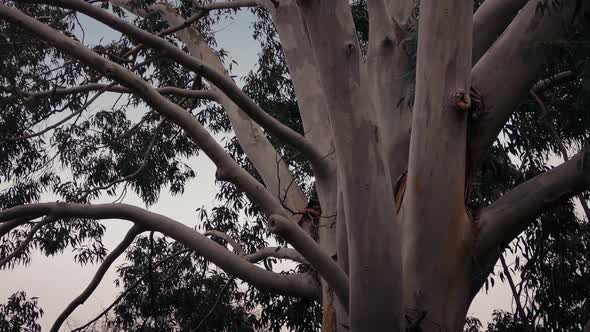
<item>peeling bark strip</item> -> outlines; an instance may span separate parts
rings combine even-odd
[[[20,92],[29,99],[101,90],[134,94],[185,132],[216,165],[219,178],[233,183],[268,215],[268,228],[295,248],[264,248],[248,256],[241,245],[223,232],[212,231],[202,234],[164,216],[124,204],[98,204],[44,203],[24,205],[0,211],[0,237],[36,218],[47,218],[33,227],[21,247],[0,262],[0,266],[18,255],[49,218],[122,218],[136,224],[121,243],[107,258],[84,292],[67,307],[52,328],[56,331],[70,313],[88,298],[114,259],[123,253],[140,231],[158,231],[176,240],[229,273],[261,289],[295,297],[323,300],[322,332],[407,331],[461,331],[469,303],[501,253],[497,250],[518,236],[536,216],[547,208],[590,188],[590,153],[585,150],[561,165],[523,183],[474,215],[464,202],[478,164],[524,95],[576,77],[568,71],[533,85],[544,68],[543,56],[530,52],[536,45],[564,38],[573,18],[582,17],[588,2],[577,0],[559,2],[559,10],[545,7],[545,0],[486,0],[473,16],[472,0],[413,0],[367,0],[370,29],[366,60],[361,52],[348,0],[240,0],[205,4],[186,21],[171,4],[155,3],[141,9],[127,0],[110,0],[142,17],[157,12],[170,27],[155,36],[83,0],[34,1],[79,11],[123,33],[140,43],[117,64],[44,24],[7,5],[0,5],[0,17],[20,26],[115,81],[108,85],[95,83],[46,91]],[[266,113],[232,81],[221,60],[192,24],[212,10],[259,6],[269,11],[283,47],[306,135],[302,136]],[[264,186],[238,165],[195,118],[164,97],[165,93],[214,100],[221,104],[245,153],[263,179]],[[120,64],[131,62],[126,57],[137,54],[141,48],[152,48],[211,82],[211,90],[197,91],[168,87],[155,88]],[[312,163],[320,207],[310,207],[284,161],[264,135],[268,133],[298,149]],[[312,266],[321,278],[321,288],[309,274],[283,275],[262,269],[253,264],[268,257],[293,260]],[[187,48],[190,55],[159,37],[174,32]],[[218,236],[231,246],[235,254],[205,236]],[[418,31],[417,52],[410,48]]]

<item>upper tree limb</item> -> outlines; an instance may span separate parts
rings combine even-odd
[[[8,6],[0,5],[0,16],[33,32],[41,38],[66,52],[99,71],[108,73],[117,79],[122,84],[131,89],[149,105],[174,123],[181,127],[218,167],[218,171],[233,182],[242,190],[268,214],[283,214],[284,210],[278,200],[265,188],[233,160],[215,140],[205,128],[191,115],[175,104],[163,97],[152,87],[140,78],[121,66],[107,60],[53,29]],[[326,266],[320,264],[314,257],[305,257],[315,269],[329,282],[338,285],[343,271],[331,275],[329,271],[338,270],[331,267],[337,263],[331,262]],[[290,231],[282,234],[288,242],[292,242],[290,237],[297,238],[302,235],[307,236],[300,228],[291,228]],[[347,298],[348,289],[338,288],[336,293],[343,298]],[[116,21],[124,27],[128,23]],[[294,245],[297,250],[303,249]]]
[[[471,171],[474,171],[483,155],[496,138],[517,106],[528,93],[530,89],[539,77],[546,63],[545,55],[541,46],[545,43],[554,42],[565,37],[567,29],[571,24],[571,16],[574,9],[571,1],[565,3],[565,7],[559,11],[549,13],[538,10],[543,0],[534,0],[527,3],[507,29],[474,67],[471,76],[472,84],[483,96],[485,107],[482,112],[470,126],[470,136],[468,140],[468,153]]]

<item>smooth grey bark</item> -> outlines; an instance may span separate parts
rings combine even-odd
[[[421,21],[418,38],[418,56],[416,79],[416,91],[413,115],[407,183],[402,210],[402,237],[404,308],[406,313],[417,312],[412,315],[412,324],[417,324],[426,331],[434,331],[439,327],[451,331],[457,331],[462,328],[468,307],[467,294],[469,244],[471,240],[470,221],[466,214],[464,204],[467,119],[469,105],[472,33],[472,1],[444,0],[421,3]]]
[[[272,0],[216,2],[203,6],[202,11],[263,5],[271,14],[280,37],[299,104],[306,135],[300,136],[268,116],[227,77],[221,64],[190,25],[199,14],[184,21],[170,6],[159,7],[173,32],[179,35],[191,53],[191,57],[168,43],[80,0],[49,0],[44,2],[76,9],[132,37],[143,46],[165,51],[168,56],[216,85],[215,93],[230,116],[237,133],[252,118],[274,136],[296,146],[311,160],[324,216],[334,215],[335,227],[321,227],[318,243],[301,230],[280,204],[272,177],[263,175],[266,188],[241,169],[194,119],[138,77],[16,11],[0,5],[0,16],[36,32],[39,36],[100,71],[111,74],[123,86],[185,130],[216,164],[220,177],[233,182],[270,216],[269,229],[284,237],[298,250],[267,248],[246,257],[237,242],[226,239],[240,255],[235,255],[198,233],[162,216],[129,206],[89,206],[45,204],[18,207],[0,212],[0,232],[7,232],[30,219],[45,215],[111,217],[126,218],[147,229],[161,231],[215,262],[221,268],[261,288],[295,296],[317,298],[319,291],[308,275],[278,276],[248,263],[267,255],[310,263],[323,277],[321,294],[324,306],[323,332],[382,330],[460,331],[472,296],[482,286],[469,281],[481,271],[480,281],[487,277],[478,262],[493,262],[499,257],[497,250],[520,233],[536,215],[548,207],[589,187],[586,152],[562,165],[523,184],[483,210],[474,222],[465,212],[464,191],[471,173],[518,103],[538,79],[542,58],[535,55],[530,59],[525,57],[532,45],[565,37],[570,8],[556,15],[539,16],[534,9],[540,0],[533,0],[519,12],[525,1],[487,0],[473,17],[471,1],[457,0],[422,1],[413,110],[401,103],[414,83],[400,79],[410,64],[404,44],[416,14],[414,1],[369,0],[370,40],[366,62],[362,59],[348,1],[287,0],[276,2]],[[256,144],[256,132],[245,128],[239,143],[252,147],[247,156],[260,156],[255,167],[268,175],[270,150]],[[467,114],[471,109],[470,84],[482,92],[486,107],[467,133]],[[332,221],[320,218],[320,226],[329,225]]]
[[[557,41],[565,37],[571,22],[576,1],[565,1],[563,9],[547,13],[537,10],[538,6],[543,5],[543,0],[532,0],[527,3],[500,37],[479,61],[472,70],[471,83],[483,96],[485,107],[470,126],[471,134],[468,141],[468,153],[470,172],[475,171],[481,158],[498,135],[516,107],[526,96],[531,88],[540,77],[546,60],[546,56],[542,49],[543,44]],[[582,11],[587,10],[588,3],[584,2]]]
[[[231,158],[218,144],[206,129],[193,117],[177,105],[164,98],[152,87],[140,78],[125,68],[102,57],[83,46],[77,42],[68,38],[49,27],[8,6],[0,5],[0,16],[5,18],[35,33],[62,50],[100,71],[109,73],[127,87],[134,90],[145,102],[184,130],[218,167],[218,171],[223,170],[227,178],[231,180],[270,215],[280,216],[281,220],[286,218],[286,214],[278,199],[274,196]],[[322,251],[317,244],[299,227],[280,227],[281,235],[299,251],[300,251],[311,265],[315,267],[319,274],[332,284],[339,297],[344,301],[348,298],[348,291],[343,282],[347,277],[334,261]],[[145,35],[143,31],[110,14],[103,10],[82,1],[58,1],[65,6],[69,6],[107,23],[114,27],[131,33],[141,41],[147,44],[153,43],[167,49],[188,64],[195,63],[191,57],[187,59],[186,55],[163,40],[154,41],[151,34]],[[300,244],[310,245],[303,248],[297,246]],[[204,65],[199,63],[198,68],[204,69]],[[233,84],[228,90],[234,91]],[[217,78],[217,73],[210,75]]]

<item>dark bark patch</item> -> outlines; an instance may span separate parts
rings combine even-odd
[[[401,208],[406,187],[407,171],[404,171],[396,180],[394,183],[394,201],[396,209],[396,213],[398,213]]]

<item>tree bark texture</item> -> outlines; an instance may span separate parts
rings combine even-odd
[[[6,5],[0,5],[0,17],[26,28],[78,60],[112,76],[119,85],[108,87],[113,91],[133,93],[185,131],[216,164],[220,180],[233,182],[269,216],[269,230],[285,238],[296,250],[262,250],[252,257],[279,257],[309,264],[321,275],[321,292],[308,275],[286,276],[261,269],[244,256],[239,244],[220,232],[206,234],[224,238],[238,254],[231,253],[199,233],[165,217],[135,207],[103,205],[87,206],[65,203],[33,204],[0,211],[0,236],[30,219],[44,216],[65,217],[122,218],[133,222],[142,230],[157,230],[175,239],[232,274],[253,285],[292,296],[321,299],[324,308],[323,331],[461,331],[473,294],[473,277],[482,270],[477,262],[497,259],[497,250],[519,235],[537,215],[555,203],[587,190],[590,180],[590,159],[584,150],[560,166],[523,183],[473,217],[465,207],[465,193],[480,161],[520,101],[541,77],[544,60],[542,54],[529,52],[536,44],[566,39],[576,1],[565,1],[562,10],[543,15],[538,10],[545,0],[487,0],[473,15],[473,0],[368,0],[370,33],[367,55],[362,54],[348,0],[272,0],[216,2],[202,8],[207,11],[241,7],[259,6],[270,13],[286,58],[306,135],[299,135],[269,116],[236,86],[217,55],[194,26],[188,25],[174,32],[185,45],[189,55],[159,37],[146,32],[82,0],[49,0],[36,2],[77,10],[133,38],[145,47],[155,48],[211,83],[210,91],[185,91],[171,87],[153,88],[139,77],[58,32]],[[239,167],[192,116],[165,98],[168,93],[214,100],[222,106],[243,149],[263,179],[261,184]],[[318,219],[319,236],[313,239],[282,206],[281,199],[293,211],[303,211],[307,200],[298,185],[291,186],[292,173],[265,135],[273,135],[300,150],[311,161],[323,217]],[[110,2],[143,17],[156,11],[169,26],[183,26],[184,19],[172,5],[157,3],[140,9],[125,0],[114,0]],[[105,86],[95,84],[50,92],[63,94],[101,89]],[[40,98],[49,92],[30,93],[29,98]]]

